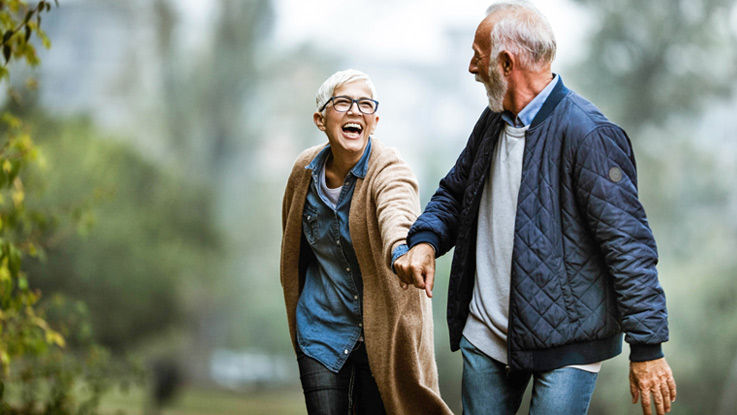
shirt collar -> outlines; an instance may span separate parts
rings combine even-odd
[[[513,127],[522,127],[529,126],[553,90],[559,79],[558,75],[554,73],[554,77],[543,90],[539,93],[518,113],[516,118],[510,111],[503,111],[501,115],[504,121],[509,125]]]
[[[371,151],[371,137],[369,137],[366,147],[362,156],[350,171],[351,174],[358,178],[365,178],[368,167],[368,161]],[[319,152],[306,168],[312,171],[315,177],[324,164],[330,152],[330,145],[328,144]]]

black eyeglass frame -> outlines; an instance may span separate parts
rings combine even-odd
[[[350,97],[346,96],[332,96],[318,111],[321,112],[326,108],[329,103],[333,101],[337,98],[341,98],[346,99],[352,101],[349,107],[345,111],[341,111],[334,107],[334,109],[339,112],[346,112],[352,109],[354,102],[360,113],[368,115],[373,114],[377,111],[380,103],[376,100],[368,98],[364,98],[354,99]],[[370,101],[375,104],[373,112],[368,113],[364,112],[361,108],[360,103],[361,101],[365,102],[366,101]]]

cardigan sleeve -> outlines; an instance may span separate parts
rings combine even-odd
[[[378,172],[373,189],[373,195],[376,205],[376,214],[382,239],[383,257],[387,266],[391,269],[392,255],[395,248],[405,243],[407,232],[420,212],[418,183],[413,173],[407,164],[394,152],[389,162]]]

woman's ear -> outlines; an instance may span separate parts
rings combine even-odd
[[[375,132],[377,125],[379,121],[379,116],[374,114],[375,118],[373,125],[371,129],[371,131],[369,131],[369,135],[371,135]]]
[[[313,120],[318,129],[322,131],[325,131],[326,129],[324,117],[320,112],[315,112],[313,115]]]

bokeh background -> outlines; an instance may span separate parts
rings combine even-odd
[[[64,353],[81,360],[74,346],[94,342],[108,352],[105,365],[137,366],[129,383],[106,372],[110,385],[97,403],[102,413],[151,413],[155,385],[175,392],[162,408],[168,414],[305,413],[296,364],[289,339],[278,274],[281,198],[293,160],[302,149],[326,140],[312,123],[315,92],[324,79],[337,70],[355,67],[371,75],[378,89],[381,119],[375,136],[398,149],[419,177],[423,206],[464,145],[474,123],[486,104],[485,91],[467,71],[474,31],[489,4],[485,1],[291,0],[63,0],[46,15],[42,25],[52,44],[49,50],[39,47],[40,65],[33,69],[17,65],[4,85],[4,107],[29,125],[45,165],[36,173],[39,190],[25,195],[33,206],[65,206],[73,221],[59,223],[46,242],[44,256],[23,261],[30,285],[42,291],[41,304],[52,324],[73,326]],[[659,272],[668,300],[671,340],[663,346],[679,386],[673,414],[737,414],[737,96],[737,6],[731,0],[539,0],[534,2],[549,18],[558,39],[558,56],[553,68],[570,87],[593,101],[631,136],[638,162],[640,191],[661,255]],[[459,414],[462,356],[450,352],[444,317],[450,254],[439,260],[433,308],[442,395]],[[629,402],[627,346],[623,355],[604,364],[591,407],[591,414],[637,414],[641,410]],[[22,379],[6,383],[6,399],[20,401]],[[82,381],[72,383],[80,396],[86,392]]]

